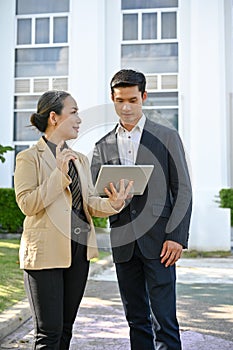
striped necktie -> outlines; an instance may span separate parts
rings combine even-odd
[[[72,180],[72,183],[70,184],[70,188],[72,196],[72,207],[78,210],[80,210],[82,205],[82,199],[79,181],[79,178],[74,164],[71,160],[69,163],[69,169],[68,173]]]

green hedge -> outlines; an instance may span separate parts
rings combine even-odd
[[[15,200],[15,192],[13,188],[0,188],[0,233],[21,233],[23,225],[24,215],[19,208]],[[108,226],[108,218],[101,218],[93,217],[94,224],[96,227],[105,228]]]
[[[230,208],[231,210],[231,226],[233,226],[233,188],[229,188],[227,189],[222,189],[219,191],[220,203],[220,207],[225,208]]]
[[[16,202],[15,197],[15,192],[13,188],[0,188],[0,232],[13,233],[18,233],[22,232],[23,222],[25,216],[24,215],[19,208]]]

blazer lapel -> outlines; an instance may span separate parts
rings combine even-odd
[[[42,136],[37,143],[37,145],[36,145],[40,156],[43,160],[47,167],[48,168],[51,170],[53,170],[56,166],[56,160],[53,154],[46,143],[43,139]]]

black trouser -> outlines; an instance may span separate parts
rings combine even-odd
[[[175,265],[167,268],[161,263],[159,259],[146,259],[142,254],[136,242],[133,256],[128,262],[120,263],[116,263],[116,269],[119,286],[126,316],[130,329],[131,350],[153,350],[157,349],[176,350],[181,350],[181,344],[179,332],[179,327],[176,316],[176,302],[175,279]],[[155,334],[156,340],[154,338]]]
[[[24,275],[25,286],[29,301],[33,317],[35,333],[35,339],[32,349],[36,349],[63,350],[68,349],[72,335],[72,329],[79,305],[83,296],[87,279],[89,267],[89,262],[86,258],[86,251],[87,247],[76,242],[72,241],[72,265],[68,268],[64,268],[37,270],[25,270]]]

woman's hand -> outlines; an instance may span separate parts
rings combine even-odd
[[[56,150],[56,158],[57,168],[61,170],[64,174],[67,174],[69,169],[69,161],[77,159],[76,154],[71,149],[67,148],[62,149],[62,148],[64,145],[64,141],[62,141],[57,145]]]
[[[115,210],[119,210],[124,205],[125,199],[129,198],[130,197],[129,193],[132,188],[133,184],[133,181],[129,181],[129,182],[126,188],[125,187],[125,183],[124,179],[121,179],[120,182],[119,191],[118,193],[116,189],[113,184],[114,183],[110,183],[110,189],[109,191],[106,187],[104,190],[107,196],[109,197],[111,205]]]

